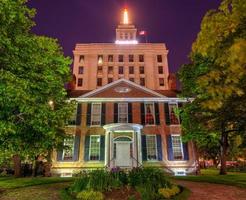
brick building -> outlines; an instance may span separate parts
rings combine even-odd
[[[75,85],[72,91],[70,91],[70,98],[77,101],[77,110],[67,126],[67,133],[74,136],[64,141],[64,145],[70,147],[62,151],[54,152],[52,170],[54,174],[70,175],[76,170],[92,168],[106,167],[111,168],[116,167],[129,168],[141,166],[157,166],[169,171],[176,173],[189,173],[194,172],[195,168],[194,152],[192,143],[182,143],[180,125],[181,121],[174,113],[175,109],[181,106],[187,101],[176,97],[176,83],[175,76],[169,73],[168,63],[167,59],[168,51],[164,43],[138,43],[137,38],[137,29],[129,20],[127,11],[125,9],[123,20],[116,29],[116,39],[115,43],[107,43],[77,44],[74,51],[74,59],[73,72]]]

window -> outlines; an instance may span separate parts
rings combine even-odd
[[[145,73],[144,70],[144,66],[140,66],[139,68],[139,72],[140,74],[144,74]]]
[[[71,115],[67,121],[67,125],[76,125],[77,109],[78,108],[74,109],[74,111],[72,115]]]
[[[82,78],[78,78],[78,84],[76,84],[80,87],[83,86],[83,79]]]
[[[134,66],[129,66],[129,74],[134,74]]]
[[[145,78],[140,78],[140,84],[141,86],[145,86]]]
[[[84,55],[80,55],[79,58],[79,62],[82,63],[84,62]]]
[[[66,161],[70,161],[73,160],[74,150],[74,137],[70,137],[72,138],[68,138],[64,139],[64,146],[65,148],[63,150],[62,160]]]
[[[134,78],[130,78],[128,79],[132,82],[134,82]]]
[[[97,86],[102,86],[102,78],[97,78]]]
[[[103,55],[98,55],[98,65],[102,65],[103,63]]]
[[[179,120],[175,113],[175,108],[176,110],[177,106],[176,104],[169,104],[169,108],[170,122],[172,125],[179,124]]]
[[[89,155],[89,159],[92,160],[100,160],[100,136],[98,135],[91,135],[90,138],[90,142]]]
[[[162,55],[157,55],[157,62],[160,63],[162,62]]]
[[[78,73],[81,74],[85,73],[84,72],[84,67],[80,66],[79,69]]]
[[[146,103],[145,106],[145,124],[150,125],[151,125],[155,124],[155,120],[154,115],[155,115],[154,110],[154,104],[152,103]]]
[[[119,55],[118,58],[118,62],[123,62],[124,55],[123,57],[123,55]]]
[[[103,70],[103,67],[102,66],[98,66],[97,71],[98,74],[102,74]]]
[[[147,159],[150,160],[156,160],[157,158],[157,153],[156,140],[156,136],[154,135],[146,135],[146,139],[147,155]]]
[[[129,55],[129,62],[134,62],[134,55]]]
[[[108,69],[108,74],[113,74],[113,66],[109,66]]]
[[[124,74],[124,70],[123,66],[119,66],[118,73],[120,74]]]
[[[121,123],[127,123],[128,121],[128,103],[118,103],[118,122]]]
[[[139,55],[139,62],[144,62],[144,55]]]
[[[159,78],[159,86],[164,86],[164,78]]]
[[[113,55],[108,55],[108,62],[113,62]]]
[[[92,103],[91,112],[91,125],[97,126],[101,124],[101,104],[99,103]]]
[[[172,135],[172,142],[173,154],[174,160],[183,160],[183,151],[181,137],[178,135]]]
[[[164,73],[163,68],[163,66],[158,66],[158,72],[159,74],[163,74]]]
[[[108,83],[109,83],[113,82],[113,78],[108,78]]]

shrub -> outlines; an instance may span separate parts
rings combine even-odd
[[[80,178],[75,179],[74,183],[72,184],[70,188],[71,192],[77,193],[83,190],[87,189],[88,182],[89,180],[89,176],[87,174],[83,174]]]
[[[104,198],[103,194],[101,192],[95,191],[89,190],[91,191],[83,191],[78,193],[76,197],[78,198],[76,199],[87,200],[103,200]]]
[[[173,196],[174,196],[180,192],[180,190],[178,186],[174,185],[173,184],[171,188],[160,188],[158,191],[159,194],[165,198],[168,199]]]

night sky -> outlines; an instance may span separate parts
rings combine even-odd
[[[202,18],[207,11],[218,7],[220,0],[30,0],[29,6],[37,9],[37,14],[35,18],[36,25],[32,30],[37,34],[58,38],[59,42],[64,50],[64,54],[72,57],[72,51],[77,43],[110,43],[115,41],[115,29],[121,18],[123,8],[128,7],[130,18],[139,30],[144,30],[148,32],[148,42],[157,43],[166,43],[169,53],[168,57],[169,61],[169,67],[172,72],[176,72],[180,66],[188,61],[187,57],[190,51],[192,42],[195,40],[196,36],[199,31]]]

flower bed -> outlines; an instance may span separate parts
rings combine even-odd
[[[78,199],[85,200],[100,200],[115,199],[128,200],[156,200],[169,199],[174,197],[181,192],[178,186],[172,184],[162,170],[157,168],[135,168],[130,171],[125,171],[117,168],[110,171],[104,170],[95,170],[88,172],[81,172],[68,191],[74,197]]]

